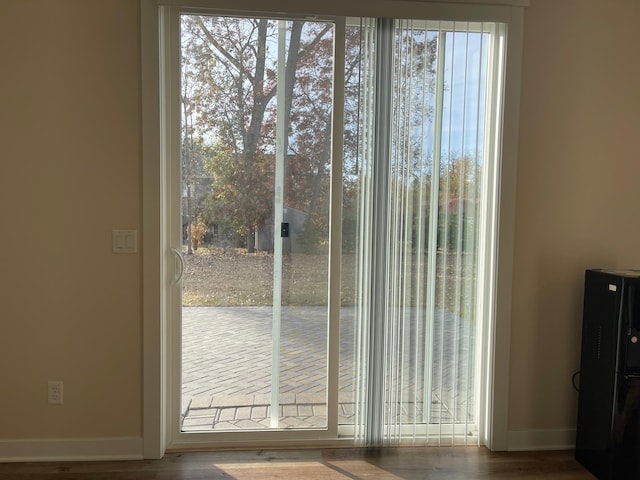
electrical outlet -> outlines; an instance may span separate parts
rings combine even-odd
[[[48,404],[56,404],[60,405],[63,404],[63,381],[48,381]]]

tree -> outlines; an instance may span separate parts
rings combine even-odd
[[[197,135],[195,124],[195,103],[192,99],[194,81],[188,70],[183,69],[182,74],[181,94],[182,118],[181,159],[181,168],[183,189],[186,196],[183,207],[183,239],[187,245],[187,253],[192,255],[194,248],[192,233],[194,227],[201,228],[197,220],[197,216],[202,213],[202,203],[206,194],[206,189],[209,184],[209,176],[204,167],[204,159],[208,156],[207,148],[203,145],[202,138]]]
[[[211,153],[205,158],[189,154],[214,178],[206,206],[214,217],[227,219],[247,241],[247,251],[253,251],[254,232],[273,218],[273,190],[277,109],[283,109],[288,129],[284,139],[286,168],[284,200],[287,206],[304,212],[309,223],[304,230],[311,231],[320,240],[328,235],[329,181],[331,155],[333,88],[333,24],[309,21],[290,21],[286,23],[285,105],[276,105],[277,87],[277,50],[278,20],[182,15],[183,76],[188,78],[190,87],[184,94],[186,124],[191,126],[182,134],[190,140],[183,142]],[[412,99],[398,99],[395,115],[404,125],[394,147],[403,159],[392,167],[406,171],[407,184],[401,188],[415,188],[412,183],[423,184],[429,181],[432,158],[426,158],[425,140],[419,129],[433,114],[433,101],[423,100],[433,95],[435,77],[434,72],[437,36],[404,31],[398,39],[403,74],[396,77],[401,84],[411,79],[424,88],[411,90]],[[370,33],[371,27],[349,26],[345,33],[345,72],[344,191],[345,205],[356,206],[357,190],[360,180],[360,140],[363,126],[363,110],[368,108],[369,95],[362,79],[371,74],[371,55],[363,54],[363,33]],[[421,110],[407,105],[425,105]]]
[[[184,15],[182,21],[183,69],[195,84],[190,98],[182,99],[197,105],[195,127],[203,141],[211,144],[213,153],[204,163],[206,169],[214,178],[211,195],[212,209],[232,219],[247,238],[247,251],[254,251],[253,234],[272,214],[273,176],[275,152],[275,128],[276,112],[274,102],[278,87],[276,46],[277,22],[261,19]],[[314,80],[312,76],[321,64],[319,49],[325,49],[333,26],[329,24],[296,21],[287,23],[286,89],[284,111],[289,123],[289,135],[285,147],[290,168],[314,170],[318,176],[325,171],[329,154],[311,154],[306,139],[316,148],[309,131],[318,126],[305,114],[314,111],[314,102],[319,103],[328,95],[318,92],[327,90],[330,98],[331,85],[320,85],[322,78]],[[286,195],[295,202],[302,197],[296,189],[297,182],[289,182]],[[330,125],[330,111],[321,108],[314,115],[324,115],[326,125]],[[309,167],[300,159],[312,157],[317,160]],[[316,186],[316,194],[311,195],[311,199],[319,197],[321,188]],[[291,114],[295,104],[296,115]]]
[[[479,213],[478,209],[479,205],[481,168],[475,159],[468,156],[455,156],[443,165],[444,169],[442,173],[440,186],[441,196],[439,227],[441,231],[440,238],[441,246],[451,249],[460,249],[465,252],[471,250],[475,242],[477,220]]]
[[[211,218],[226,219],[241,236],[251,235],[256,227],[262,224],[270,214],[273,188],[273,157],[257,151],[252,157],[250,161],[235,154],[226,147],[219,144],[212,156],[205,161],[205,168],[216,178],[209,196],[207,207]],[[255,247],[247,237],[247,248],[250,253]]]
[[[479,194],[480,167],[474,159],[468,156],[456,156],[445,164],[446,169],[441,175],[441,190],[446,193],[449,201],[457,200],[460,201],[466,200],[476,202]]]

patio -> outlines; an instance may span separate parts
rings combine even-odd
[[[181,414],[183,431],[200,431],[242,429],[261,429],[270,427],[271,377],[272,345],[271,341],[272,313],[271,307],[184,307],[183,312],[183,374]],[[280,353],[280,369],[279,428],[321,428],[326,426],[326,307],[283,307]],[[350,307],[341,310],[341,328],[339,398],[339,424],[354,424],[353,345],[354,309]],[[442,393],[453,390],[448,387],[441,389],[433,389],[431,411],[443,421],[451,421],[454,415]],[[456,317],[440,312],[436,317],[435,331],[441,331],[442,325],[448,330],[465,324]],[[433,364],[433,370],[442,376],[444,385],[452,385],[453,365],[444,365],[442,370],[439,362]],[[423,404],[403,404],[402,415],[406,421],[412,421],[412,415],[423,413]],[[458,342],[458,349],[464,349],[470,342]]]

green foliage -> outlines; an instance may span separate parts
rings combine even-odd
[[[358,237],[357,239],[358,229],[358,217],[357,210],[352,207],[343,209],[342,226],[342,249],[344,253],[354,253],[356,252]]]
[[[470,252],[477,246],[477,235],[478,209],[480,190],[480,165],[473,159],[466,156],[461,156],[449,160],[441,166],[442,172],[440,180],[440,188],[441,198],[439,207],[437,243],[440,250]]]
[[[242,155],[234,154],[227,149],[219,145],[213,150],[213,155],[205,160],[205,168],[214,178],[208,203],[208,213],[211,218],[215,218],[217,223],[227,224],[244,237],[255,231],[258,226],[263,225],[271,215],[273,175],[273,157],[260,152],[250,155],[246,154]]]
[[[475,219],[472,217],[461,217],[459,213],[452,213],[447,215],[443,214],[439,215],[437,242],[439,249],[449,251],[457,251],[459,247],[462,252],[471,252],[475,249],[477,233],[475,227]]]
[[[319,215],[308,215],[303,226],[302,232],[298,235],[297,242],[301,250],[305,253],[316,253],[323,242],[325,242],[328,236],[327,233],[323,227],[323,223]]]

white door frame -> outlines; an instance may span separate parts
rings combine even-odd
[[[485,421],[481,434],[481,441],[492,450],[507,450],[511,303],[515,209],[516,170],[524,8],[529,0],[505,0],[498,6],[453,4],[404,2],[399,4],[377,1],[362,6],[362,12],[349,14],[403,16],[421,16],[438,11],[449,18],[464,15],[460,20],[482,20],[503,22],[508,25],[508,50],[506,58],[501,162],[498,166],[498,181],[494,191],[499,201],[495,225],[493,292],[489,299],[490,327],[487,331],[485,363],[486,367]],[[165,267],[171,259],[164,224],[166,201],[164,195],[166,156],[161,145],[161,56],[159,40],[159,6],[155,0],[140,0],[141,98],[141,136],[143,211],[142,267],[143,275],[142,297],[143,347],[143,454],[145,458],[162,458],[167,448],[167,378],[168,358],[167,317],[164,286],[168,283],[170,274]],[[337,13],[348,6],[342,2],[328,2],[317,8],[335,7]],[[295,435],[281,445],[294,444],[305,438],[297,432],[289,432]],[[282,0],[272,0],[274,12],[284,7]],[[228,1],[237,9],[243,1]],[[309,9],[314,5],[300,5],[300,9]],[[330,308],[336,309],[333,301]],[[340,234],[334,230],[332,236]]]

